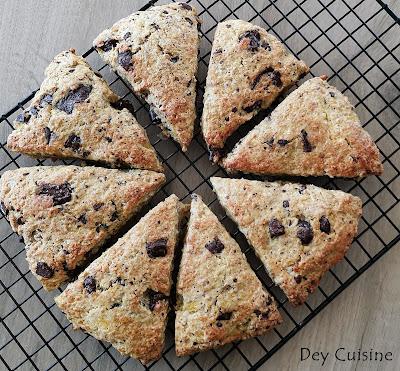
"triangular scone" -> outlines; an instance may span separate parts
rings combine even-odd
[[[241,179],[230,179],[213,177],[211,181],[220,202],[228,214],[237,224],[239,228],[254,248],[256,253],[265,266],[271,278],[286,294],[290,302],[296,305],[301,304],[307,299],[308,294],[314,291],[318,285],[322,276],[326,271],[343,258],[357,232],[357,226],[362,210],[362,204],[359,198],[338,190],[327,190],[311,185],[304,185],[293,183],[264,182]]]
[[[263,121],[245,136],[227,156],[223,161],[223,166],[230,172],[241,171],[245,173],[266,174],[285,174],[303,176],[358,177],[365,176],[369,174],[382,174],[383,168],[379,156],[379,151],[370,136],[362,127],[354,108],[346,97],[322,79],[318,77],[308,80],[292,93],[272,112],[271,116]]]
[[[45,72],[45,79],[32,101],[30,107],[23,113],[19,114],[14,122],[16,129],[8,137],[7,146],[12,150],[38,157],[79,158],[107,163],[117,167],[121,166],[158,171],[164,171],[143,127],[139,125],[131,112],[123,108],[118,96],[114,94],[102,77],[94,72],[85,60],[72,49],[57,55],[47,68]]]
[[[56,303],[72,323],[75,330],[80,328],[98,339],[110,342],[120,353],[139,359],[144,365],[159,358],[164,347],[164,336],[169,308],[168,304],[172,280],[171,276],[175,247],[179,238],[180,223],[187,209],[174,194],[151,210],[125,235],[90,265],[73,283],[69,284],[62,294],[55,298]]]
[[[0,199],[3,212],[8,218],[12,228],[18,235],[22,236],[26,246],[27,260],[31,271],[39,279],[46,290],[53,290],[74,275],[74,271],[129,219],[149,200],[165,181],[164,174],[143,170],[125,171],[95,167],[57,166],[53,167],[31,167],[8,171],[3,174],[0,181]]]
[[[303,61],[296,59],[293,55],[289,54],[281,42],[262,28],[241,20],[231,20],[218,24],[215,34],[209,66],[204,98],[204,107],[202,119],[203,134],[214,161],[219,159],[226,140],[240,126],[248,121],[262,109],[268,108],[281,92],[291,86],[300,78],[308,72],[308,68]]]
[[[191,205],[191,213],[178,276],[177,289],[177,302],[175,330],[176,354],[180,356],[221,346],[230,342],[263,334],[282,320],[272,296],[266,291],[248,264],[245,256],[236,242],[229,234],[224,227],[198,196],[194,196]]]
[[[136,93],[143,97],[150,106],[153,119],[160,124],[164,131],[180,144],[184,152],[191,142],[196,114],[195,108],[197,61],[199,42],[198,27],[200,22],[194,8],[185,3],[176,3],[167,5],[153,7],[148,10],[136,12],[114,24],[111,28],[104,31],[94,40],[94,46],[100,55],[111,68],[130,83]]]

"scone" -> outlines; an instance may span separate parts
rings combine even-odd
[[[158,171],[164,171],[143,127],[139,125],[130,111],[123,107],[123,103],[117,95],[113,93],[103,78],[91,69],[88,63],[72,49],[58,54],[44,72],[46,77],[27,110],[18,115],[14,123],[15,130],[8,137],[7,145],[9,149],[37,157],[76,158],[97,161],[109,164],[115,168],[120,166]]]
[[[3,174],[0,181],[0,199],[3,212],[10,222],[12,228],[18,235],[22,236],[26,246],[27,259],[30,269],[46,290],[55,289],[74,275],[74,270],[81,265],[111,236],[146,203],[165,181],[164,174],[143,170],[125,171],[95,167],[57,166],[53,167],[31,167],[8,171]]]
[[[100,340],[109,341],[120,353],[139,359],[144,365],[161,357],[164,346],[164,336],[169,308],[169,299],[172,282],[171,276],[175,248],[178,240],[180,224],[187,208],[181,204],[176,196],[172,195],[148,212],[133,228],[97,259],[81,274],[75,282],[69,284],[62,294],[55,298],[56,303],[72,323],[75,329],[81,329]]]
[[[208,209],[199,196],[194,195],[191,205],[191,211],[177,283],[177,302],[175,328],[176,354],[181,356],[218,347],[236,340],[244,339],[263,334],[268,330],[282,321],[273,298],[264,288],[248,264],[245,256],[236,242],[229,234],[213,213]]]
[[[136,12],[114,24],[111,28],[104,31],[94,40],[94,46],[106,63],[110,65],[112,69],[129,82],[135,92],[145,99],[150,106],[153,122],[160,124],[166,135],[171,136],[186,151],[193,136],[194,121],[196,116],[195,104],[196,88],[197,59],[199,43],[198,29],[200,21],[194,8],[184,3],[175,3],[171,4],[153,7],[148,10]]]
[[[244,137],[227,156],[223,161],[223,166],[230,172],[240,171],[246,173],[265,174],[286,174],[300,176],[360,177],[372,174],[382,174],[383,167],[379,157],[379,151],[370,136],[362,127],[354,108],[346,97],[325,81],[323,76],[308,80],[286,98],[272,113],[270,117],[264,120]]]
[[[214,38],[208,72],[204,97],[204,109],[201,123],[204,137],[210,151],[210,158],[215,162],[220,159],[225,142],[230,135],[254,116],[262,109],[268,108],[281,92],[293,85],[300,78],[308,72],[308,68],[304,62],[297,59],[287,51],[281,42],[262,28],[241,20],[230,20],[218,24]]]
[[[324,273],[343,258],[357,232],[358,221],[362,212],[362,204],[359,198],[341,191],[327,190],[311,185],[305,185],[292,183],[264,182],[241,179],[230,179],[213,177],[211,181],[220,202],[228,214],[237,224],[239,228],[254,248],[256,253],[266,268],[271,278],[284,292],[292,304],[297,305],[302,304],[318,285]]]

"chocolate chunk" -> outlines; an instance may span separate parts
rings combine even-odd
[[[222,313],[220,312],[217,318],[215,319],[219,321],[220,320],[230,320],[232,316],[232,312],[228,312]]]
[[[146,303],[149,309],[152,311],[154,310],[156,306],[159,301],[168,299],[168,297],[162,293],[158,292],[155,291],[149,288],[145,291],[144,295]]]
[[[298,223],[297,236],[301,241],[302,245],[307,245],[312,241],[313,237],[313,230],[311,224],[307,221],[303,220],[299,220]]]
[[[94,277],[93,276],[89,276],[85,278],[83,282],[83,285],[86,290],[88,294],[90,294],[96,291],[96,281]]]
[[[272,304],[273,301],[271,296],[269,296],[266,301],[266,305],[268,306]]]
[[[239,110],[238,109],[237,107],[233,107],[232,110],[233,113],[235,113]]]
[[[186,17],[185,16],[185,20],[191,25],[193,25],[193,22],[190,18]]]
[[[261,311],[256,309],[255,311],[254,309],[254,312],[255,314],[263,319],[268,319],[270,314],[270,310],[268,308],[266,312],[261,312]]]
[[[107,52],[111,50],[117,46],[118,42],[117,40],[113,39],[108,39],[110,40],[106,40],[103,45],[98,48],[102,50],[105,52]]]
[[[278,87],[282,87],[281,74],[280,72],[275,70],[271,67],[267,67],[267,68],[260,72],[256,77],[251,84],[251,89],[254,90],[257,85],[260,81],[263,76],[265,75],[271,80],[272,84]]]
[[[167,252],[167,239],[163,238],[157,240],[152,242],[146,243],[146,250],[149,257],[152,258],[162,257],[166,256]]]
[[[93,205],[93,209],[96,211],[100,210],[100,208],[105,204],[103,203],[97,203]]]
[[[189,5],[185,3],[180,3],[181,7],[187,10],[192,10],[192,7]]]
[[[55,134],[54,132],[49,129],[51,128],[46,127],[45,126],[44,131],[46,142],[48,144],[55,138]]]
[[[205,247],[208,250],[213,254],[221,253],[224,248],[224,244],[216,237],[215,236],[214,240],[206,244]]]
[[[67,148],[71,148],[73,151],[78,152],[81,146],[81,141],[80,137],[74,134],[70,134],[70,135],[66,141],[65,140],[64,147]]]
[[[119,212],[115,211],[111,214],[110,221],[112,221],[112,222],[118,219],[118,213]]]
[[[290,142],[287,140],[283,139],[279,139],[278,142],[279,145],[281,146],[285,146]]]
[[[54,274],[54,269],[50,267],[47,263],[43,262],[38,262],[36,266],[36,273],[41,276],[45,278],[51,278]]]
[[[259,110],[261,107],[261,101],[257,101],[255,102],[251,105],[246,107],[243,107],[243,110],[248,113],[253,112],[251,111]]]
[[[112,138],[111,138],[107,136],[104,138],[108,143],[111,143],[112,142]]]
[[[153,109],[154,108],[150,108],[149,111],[149,113],[150,119],[153,124],[157,124],[157,125],[161,123],[161,120],[157,115]]]
[[[120,100],[114,103],[111,103],[111,106],[116,109],[119,110],[126,109],[132,113],[135,117],[135,110],[131,102],[127,100],[123,99]]]
[[[127,72],[132,66],[132,54],[130,50],[126,50],[126,51],[118,53],[118,62]]]
[[[265,41],[263,41],[261,45],[261,47],[268,51],[271,51],[271,47],[270,44]]]
[[[333,92],[329,92],[329,93],[331,97],[335,97],[335,93]]]
[[[311,152],[312,150],[312,146],[308,139],[308,134],[303,128],[301,131],[301,136],[303,144],[303,151],[306,152]]]
[[[18,225],[22,225],[25,224],[25,223],[22,217],[18,217],[16,221]]]
[[[265,142],[269,147],[273,147],[274,139],[274,137],[271,138]]]
[[[259,31],[255,30],[250,30],[245,32],[239,36],[239,42],[240,42],[245,38],[249,39],[249,43],[248,48],[249,51],[253,52],[257,51],[259,46],[260,46],[260,35]]]
[[[123,37],[125,39],[123,40],[127,40],[131,35],[131,32],[126,32]]]
[[[62,98],[56,105],[57,108],[67,113],[68,114],[72,114],[75,104],[84,102],[89,96],[92,90],[92,86],[86,85],[80,85],[79,87],[73,90],[69,91],[69,92],[66,97]]]
[[[29,112],[31,115],[32,116],[37,117],[38,113],[38,109],[35,107],[31,107],[29,110]]]
[[[284,200],[283,202],[283,206],[284,208],[288,208],[289,206],[289,201],[288,200]]]
[[[19,114],[18,114],[15,120],[15,121],[19,122],[24,123],[28,122],[31,116],[27,112],[23,112]]]
[[[9,212],[9,211],[6,207],[3,201],[1,201],[0,205],[1,211],[4,215],[6,217],[8,216]]]
[[[170,60],[172,63],[176,63],[179,59],[179,57],[178,56],[174,56],[170,58]]]
[[[87,223],[87,219],[86,214],[83,214],[78,217],[78,221],[82,223],[82,224],[86,224]]]
[[[300,275],[298,275],[294,277],[295,282],[298,284],[300,284],[302,280],[302,276]]]
[[[285,229],[283,225],[282,225],[280,221],[274,218],[269,221],[269,231],[271,238],[275,238],[281,235],[285,234]]]
[[[43,95],[40,101],[40,104],[43,108],[44,104],[51,104],[53,99],[53,96],[49,94],[45,94],[47,95]]]
[[[42,183],[37,190],[37,194],[42,195],[46,195],[52,197],[53,201],[53,205],[61,205],[71,201],[71,197],[72,189],[71,185],[67,182],[58,185],[56,184]]]
[[[121,305],[121,303],[119,302],[115,303],[113,303],[110,308],[111,309],[118,307],[122,306]]]
[[[319,219],[320,225],[320,230],[325,233],[328,234],[330,233],[331,229],[330,223],[327,217],[325,216],[321,216],[320,221]]]
[[[301,184],[298,190],[299,192],[299,194],[303,194],[304,190],[308,189],[307,188],[307,185],[305,184]]]

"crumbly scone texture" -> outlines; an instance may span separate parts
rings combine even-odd
[[[248,121],[262,109],[268,108],[281,92],[290,87],[300,78],[308,72],[308,68],[304,62],[297,59],[287,51],[281,42],[262,28],[241,20],[230,20],[218,24],[215,35],[211,54],[204,97],[204,109],[201,123],[204,137],[212,156],[215,161],[219,159],[226,140],[238,127]]]
[[[325,272],[343,258],[357,232],[358,221],[362,212],[362,204],[359,198],[341,191],[323,189],[315,186],[292,183],[265,182],[242,179],[230,179],[213,177],[211,182],[221,204],[254,248],[256,253],[265,266],[271,278],[284,292],[292,304],[301,305],[316,288]]]
[[[185,152],[191,142],[196,114],[195,106],[196,88],[197,59],[199,43],[198,29],[200,22],[195,9],[187,4],[181,3],[151,7],[149,10],[136,12],[114,24],[111,28],[104,31],[94,40],[94,46],[100,55],[111,68],[130,83],[136,93],[143,97],[150,106],[153,115],[165,133],[178,142]]]
[[[285,174],[302,176],[360,177],[372,174],[380,175],[383,171],[383,167],[379,157],[379,150],[368,133],[362,127],[354,108],[346,97],[322,78],[317,77],[307,81],[291,94],[272,112],[271,116],[264,120],[244,137],[227,156],[222,162],[224,167],[231,172],[241,171],[245,173],[266,174]]]
[[[12,150],[38,157],[76,158],[97,161],[110,164],[115,167],[121,166],[158,171],[164,171],[143,127],[139,125],[130,111],[122,107],[118,96],[114,94],[102,77],[94,72],[85,60],[72,49],[58,54],[46,69],[45,78],[39,90],[36,94],[27,110],[18,115],[14,123],[15,130],[8,137],[7,146]]]
[[[166,180],[164,174],[143,170],[135,170],[125,171],[95,167],[56,166],[54,167],[31,167],[8,171],[2,175],[0,183],[0,199],[3,212],[10,222],[12,228],[18,235],[22,236],[26,246],[27,259],[30,269],[46,290],[55,289],[74,275],[74,270],[84,263],[110,237],[147,202]]]
[[[264,288],[250,267],[238,244],[229,234],[217,218],[198,196],[194,196],[191,205],[191,211],[177,283],[177,301],[175,329],[176,354],[181,356],[218,347],[236,340],[244,339],[263,334],[268,330],[282,321],[281,317],[273,298]]]
[[[74,328],[83,330],[100,340],[109,341],[120,353],[139,359],[144,365],[161,357],[164,346],[165,330],[169,308],[168,302],[172,283],[171,274],[175,249],[179,235],[180,225],[187,209],[174,194],[146,214],[129,232],[91,264],[78,278],[75,282],[69,284],[62,294],[55,298],[56,303],[72,323]]]

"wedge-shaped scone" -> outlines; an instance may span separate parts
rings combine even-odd
[[[75,282],[69,284],[62,294],[55,298],[56,303],[72,323],[75,329],[80,328],[100,340],[108,341],[121,353],[138,359],[145,364],[160,358],[164,345],[164,336],[169,308],[168,302],[172,281],[171,276],[175,247],[178,240],[180,225],[187,208],[179,202],[177,196],[172,195],[151,210],[125,235],[90,265],[78,278]]]
[[[119,97],[111,91],[105,80],[94,72],[85,60],[72,49],[57,55],[47,68],[45,72],[45,79],[32,101],[30,107],[23,113],[19,114],[14,122],[15,129],[8,137],[7,146],[12,150],[38,157],[75,158],[97,161],[110,164],[117,167],[121,166],[158,171],[163,171],[154,149],[151,145],[143,127],[139,125],[130,111],[123,107],[124,103],[119,101]]]
[[[193,135],[194,122],[196,115],[195,107],[196,87],[197,58],[199,43],[198,27],[200,22],[193,7],[183,3],[177,3],[153,7],[148,10],[136,12],[114,24],[111,28],[104,31],[94,40],[94,46],[100,55],[111,68],[130,83],[136,93],[143,97],[150,106],[153,121],[159,123],[166,134],[171,136],[185,151],[190,143]]]
[[[370,136],[362,127],[359,119],[353,107],[347,98],[336,89],[321,78],[317,77],[309,80],[292,93],[272,112],[271,116],[263,121],[251,131],[244,138],[223,161],[223,166],[230,172],[241,171],[245,173],[266,174],[285,174],[302,176],[361,177],[370,174],[382,174],[383,168],[379,156],[379,151]]]
[[[230,342],[263,334],[269,329],[282,321],[280,314],[273,299],[264,288],[248,264],[245,256],[236,242],[229,234],[213,213],[208,209],[199,196],[194,196],[191,205],[191,213],[180,266],[177,285],[177,302],[175,330],[176,354],[180,356],[221,346]]]
[[[202,126],[204,137],[214,161],[219,159],[226,140],[240,126],[257,114],[259,110],[268,108],[281,92],[291,86],[300,78],[308,72],[308,68],[303,61],[297,60],[293,55],[289,54],[281,42],[260,27],[241,20],[231,20],[218,24],[214,39],[209,66],[204,98],[204,107],[202,119]]]
[[[165,181],[164,174],[143,170],[124,171],[94,167],[56,166],[54,167],[31,167],[8,171],[2,175],[0,183],[0,199],[3,212],[7,217],[13,230],[22,237],[26,245],[27,260],[31,271],[40,281],[46,290],[55,289],[74,275],[74,271],[129,219],[146,203]]]
[[[264,182],[241,179],[230,179],[213,177],[211,181],[220,202],[228,214],[237,224],[239,228],[254,248],[256,253],[265,266],[271,278],[284,292],[292,304],[302,304],[316,288],[325,272],[343,258],[357,232],[357,226],[362,210],[362,204],[359,198],[341,191],[327,190],[311,185],[304,185],[293,183]]]

